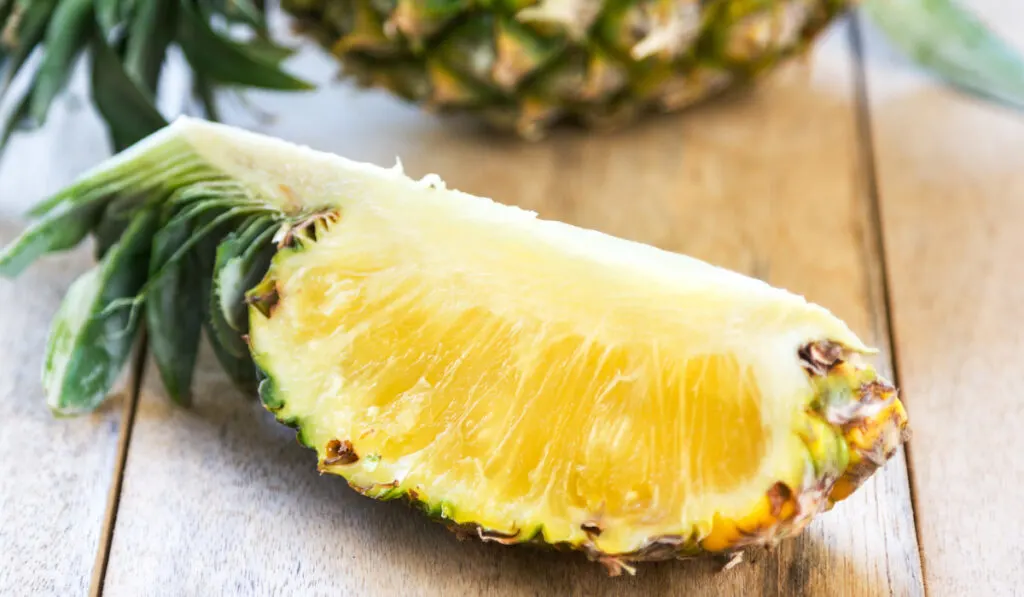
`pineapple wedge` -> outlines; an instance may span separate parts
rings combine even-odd
[[[692,258],[538,217],[532,213],[448,189],[436,176],[412,181],[398,168],[382,169],[222,125],[182,118],[96,168],[35,210],[36,223],[0,255],[0,272],[12,276],[41,254],[73,247],[92,233],[100,263],[74,283],[54,324],[44,374],[48,403],[57,413],[82,413],[98,407],[122,366],[142,320],[147,323],[150,350],[171,397],[187,403],[200,334],[205,330],[226,372],[243,388],[258,389],[264,405],[316,452],[319,471],[343,476],[356,491],[377,499],[406,498],[459,533],[508,544],[539,543],[578,549],[616,575],[638,561],[720,554],[734,557],[750,545],[770,545],[800,532],[815,516],[849,495],[906,440],[906,415],[893,387],[860,359],[873,353],[838,317],[792,293]]]

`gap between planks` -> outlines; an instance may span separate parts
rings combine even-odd
[[[878,325],[884,332],[891,368],[892,383],[901,389],[900,363],[892,318],[893,313],[888,258],[881,213],[881,201],[877,173],[875,145],[870,107],[862,28],[862,15],[854,12],[849,19],[848,37],[853,58],[855,101],[855,127],[859,141],[858,146],[859,167],[865,187],[863,196],[869,224],[867,235],[865,256],[874,259],[877,267],[867,267],[868,271],[877,271],[880,301],[868,301],[873,304],[881,303],[882,313],[875,313],[885,319]],[[926,597],[928,593],[927,575],[918,510],[917,489],[914,479],[911,441],[903,443],[903,457],[906,464],[908,489],[922,577],[922,588]],[[901,395],[908,410],[905,397]]]
[[[148,356],[147,341],[148,334],[143,324],[139,345],[130,363],[130,394],[124,404],[122,413],[123,423],[120,428],[115,463],[110,485],[100,538],[98,542],[89,592],[89,597],[101,597],[110,555],[128,452],[135,421],[137,406],[142,388]]]

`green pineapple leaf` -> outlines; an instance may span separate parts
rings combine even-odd
[[[148,345],[166,389],[172,400],[183,405],[190,405],[192,380],[202,332],[204,303],[210,283],[211,271],[204,271],[199,257],[192,251],[172,261],[176,249],[185,243],[192,231],[192,223],[186,219],[169,226],[174,207],[169,205],[164,211],[163,226],[153,239],[152,255],[149,268],[152,282],[146,301],[146,319],[148,334]]]
[[[42,41],[58,0],[17,0],[14,5],[0,32],[0,45],[9,49],[5,53],[9,58],[9,63],[4,65],[6,72],[0,91],[0,99],[5,95],[10,85],[38,44]]]
[[[234,385],[245,395],[255,395],[258,388],[259,382],[256,366],[250,356],[237,356],[231,353],[222,342],[220,336],[212,328],[212,324],[208,315],[204,323],[210,345],[213,350],[214,354],[222,368]]]
[[[864,12],[885,35],[889,41],[912,60],[947,83],[984,98],[1024,110],[1024,59],[1018,51],[997,35],[969,9],[954,0],[870,0],[863,5]]]
[[[136,215],[121,237],[95,268],[80,277],[71,285],[57,314],[49,338],[43,376],[43,382],[48,404],[55,413],[72,415],[92,411],[103,401],[122,370],[134,343],[139,320],[131,308],[112,308],[113,303],[134,297],[146,281],[151,238],[156,229],[157,219],[155,209],[144,209]]]
[[[231,355],[237,357],[244,357],[248,355],[248,348],[245,342],[230,321],[235,318],[234,309],[241,308],[244,312],[245,304],[241,300],[248,287],[237,288],[246,280],[246,265],[242,257],[254,241],[261,236],[269,222],[257,216],[252,218],[235,232],[230,232],[217,247],[213,278],[213,290],[210,294],[210,317],[211,329],[218,337],[220,345]],[[266,271],[266,267],[256,275],[260,276]],[[234,297],[239,297],[237,301],[231,302]]]
[[[93,66],[91,79],[93,99],[97,109],[104,118],[113,144],[117,152],[124,149],[164,126],[168,123],[155,106],[151,98],[128,76],[114,51],[101,39],[94,38],[92,44]]]
[[[268,34],[264,10],[262,6],[263,2],[254,2],[250,0],[204,0],[203,4],[208,7],[206,13],[222,13],[229,21],[249,26],[263,38]]]
[[[92,234],[95,240],[95,256],[97,260],[101,260],[123,235],[133,219],[134,214],[139,202],[138,198],[129,193],[118,195],[103,207],[97,223],[92,230]]]
[[[87,34],[91,30],[94,17],[92,0],[61,0],[53,14],[44,41],[45,50],[32,90],[32,98],[29,110],[29,115],[35,125],[43,125],[52,102],[65,87],[78,57],[88,41]]]
[[[126,41],[126,48],[124,60],[125,70],[133,79],[153,96],[156,95],[160,75],[167,51],[174,38],[174,28],[177,18],[177,0],[148,0],[141,3],[132,18]]]
[[[26,90],[18,100],[15,106],[5,120],[0,131],[0,155],[1,157],[8,141],[16,131],[28,128],[28,118],[31,96],[30,90]]]
[[[111,35],[115,30],[123,21],[126,13],[130,8],[131,0],[94,0],[96,21],[105,35]]]
[[[277,65],[296,54],[296,49],[289,47],[276,44],[268,40],[261,38],[256,38],[246,43],[245,46],[249,54],[261,60]]]
[[[77,197],[73,200],[63,201],[49,209],[42,218],[33,223],[17,240],[4,248],[0,255],[0,275],[7,277],[17,276],[22,270],[44,254],[70,249],[81,243],[98,222],[102,211],[110,199],[97,193]]]
[[[216,289],[214,293],[224,322],[233,330],[233,337],[248,333],[247,310],[245,299],[245,292],[257,284],[267,272],[275,250],[271,241],[279,227],[272,219],[264,217],[257,220],[251,228],[243,231],[240,235],[230,236],[222,243],[221,248],[228,257],[218,270],[214,282]]]
[[[218,118],[214,98],[218,87],[228,85],[293,91],[311,89],[311,85],[283,72],[280,63],[294,51],[270,41],[262,0],[0,0],[0,100],[8,106],[0,132],[0,153],[16,131],[28,131],[43,125],[54,101],[63,93],[80,56],[87,51],[92,55],[91,84],[92,100],[108,128],[113,147],[117,152],[168,124],[155,106],[161,75],[170,48],[183,49],[197,82],[192,89],[207,118]],[[28,67],[27,94],[10,98],[13,81]],[[238,29],[247,30],[245,43],[232,39]],[[220,30],[230,24],[232,38]]]
[[[309,84],[283,72],[272,62],[267,60],[257,53],[250,52],[245,46],[217,34],[204,17],[197,12],[186,0],[181,5],[181,18],[179,22],[178,40],[192,67],[198,72],[219,83],[280,90],[308,90],[314,88]]]

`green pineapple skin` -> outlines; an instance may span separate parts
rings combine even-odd
[[[339,58],[343,71],[362,86],[381,88],[431,111],[473,114],[495,127],[529,138],[540,138],[553,126],[568,120],[598,129],[620,128],[651,112],[675,112],[737,86],[752,82],[788,58],[802,54],[828,25],[856,4],[856,0],[593,0],[282,0],[282,8],[296,19],[300,30]]]

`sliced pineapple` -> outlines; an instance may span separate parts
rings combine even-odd
[[[850,493],[890,457],[904,437],[906,417],[893,388],[858,358],[871,352],[840,319],[798,296],[695,259],[541,218],[534,214],[445,188],[437,177],[414,182],[397,169],[381,169],[219,125],[182,119],[102,166],[39,210],[44,219],[0,258],[0,269],[14,271],[40,252],[68,246],[67,225],[120,200],[139,219],[162,214],[146,282],[127,305],[168,305],[207,278],[213,289],[206,311],[207,329],[227,370],[241,383],[249,381],[241,352],[250,352],[260,372],[262,401],[281,421],[298,428],[301,442],[316,450],[320,471],[343,476],[358,491],[378,499],[408,498],[458,531],[505,543],[538,542],[574,547],[618,573],[635,561],[714,553],[735,554],[748,545],[769,544],[797,533],[817,514]],[[89,338],[105,331],[69,316],[60,321],[48,371],[51,405],[62,411],[89,410],[102,398],[69,382],[67,362],[88,363]],[[183,334],[149,308],[167,387],[182,386],[173,348]],[[103,256],[97,306],[115,314],[126,293],[102,291],[121,250]],[[166,229],[192,225],[191,242],[168,252]]]

